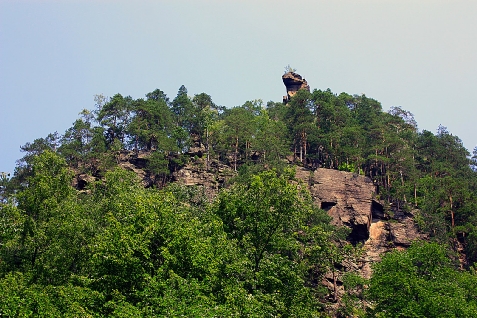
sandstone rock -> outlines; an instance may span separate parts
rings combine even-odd
[[[121,150],[118,157],[119,162],[119,166],[126,170],[134,172],[138,177],[141,181],[142,186],[147,187],[153,186],[156,181],[154,176],[149,174],[146,168],[150,156],[152,152],[150,151],[135,151]]]
[[[147,165],[148,159],[151,154],[151,152],[148,152],[142,151],[130,156],[129,155],[128,161],[132,164],[138,169],[145,169]]]
[[[227,181],[236,174],[231,167],[223,164],[216,160],[211,160],[209,169],[207,172],[205,166],[206,166],[205,159],[202,158],[188,164],[181,169],[173,173],[173,181],[189,186],[199,186],[203,187],[208,198],[212,199],[217,195],[220,188],[224,187]]]
[[[129,161],[125,161],[127,162],[122,162],[119,164],[123,169],[134,172],[140,179],[141,180],[141,184],[145,187],[151,187],[154,182],[154,181],[146,172],[146,171],[141,168],[136,167],[134,164]]]
[[[296,177],[302,180],[307,184],[314,201],[318,206],[327,211],[332,218],[332,223],[338,226],[347,226],[352,230],[347,240],[354,244],[362,243],[362,255],[355,264],[341,264],[345,271],[357,272],[365,278],[370,278],[372,273],[372,264],[380,261],[383,254],[391,250],[406,248],[416,239],[425,239],[426,237],[418,231],[413,219],[413,214],[396,211],[392,217],[386,213],[384,207],[379,201],[374,199],[375,189],[373,183],[369,178],[348,172],[322,168],[312,171],[302,168],[296,168]],[[329,280],[324,285],[330,287]],[[339,284],[342,277],[338,277]]]
[[[287,95],[283,97],[283,101],[286,105],[292,96],[294,96],[300,89],[304,89],[310,92],[310,88],[306,80],[303,78],[298,74],[294,72],[286,72],[282,77],[283,82],[286,87],[287,91]]]
[[[295,159],[296,158],[292,155],[289,155],[285,156],[285,157],[289,164],[293,163]]]
[[[390,234],[389,238],[395,246],[400,246],[407,247],[411,245],[412,241],[423,238],[423,237],[418,231],[412,219],[407,218],[398,223],[393,222],[389,223],[389,230]]]
[[[369,237],[369,229],[372,219],[372,212],[373,206],[372,201],[374,190],[374,186],[368,178],[347,172],[323,168],[319,168],[314,171],[310,171],[303,168],[297,168],[297,177],[308,182],[310,191],[315,203],[323,209],[327,211],[332,218],[332,224],[339,226],[348,226],[351,230],[349,240],[354,244],[361,242],[365,242]]]
[[[198,158],[202,158],[203,155],[206,154],[206,150],[205,146],[201,144],[200,146],[190,147],[188,153],[188,155],[192,157],[197,156]]]
[[[389,241],[389,232],[388,221],[378,220],[373,221],[370,226],[369,233],[370,233],[369,238],[363,245],[363,254],[361,260],[361,267],[359,271],[361,275],[365,278],[370,278],[372,273],[371,265],[381,260],[381,255],[389,251],[392,247],[392,245]]]

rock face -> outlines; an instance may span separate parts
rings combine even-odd
[[[362,176],[342,171],[320,168],[314,171],[308,171],[300,167],[297,172],[297,177],[304,180],[308,179],[309,189],[313,198],[315,203],[327,212],[332,218],[332,224],[339,226],[348,226],[351,230],[348,240],[354,244],[361,242],[365,242],[369,237],[369,230],[372,220],[372,209],[378,207],[373,201],[374,186],[371,180]]]
[[[142,152],[136,153],[132,151],[122,151],[119,156],[119,166],[126,170],[134,172],[138,176],[141,181],[141,184],[145,187],[150,187],[156,182],[155,178],[147,173],[145,169],[147,165],[148,159],[150,152]]]
[[[409,246],[413,240],[426,238],[418,230],[413,220],[413,214],[400,211],[392,213],[386,212],[382,204],[378,200],[374,199],[375,187],[369,178],[348,172],[321,168],[312,171],[302,168],[297,168],[296,177],[307,183],[314,202],[328,213],[332,218],[333,225],[349,227],[351,231],[347,240],[353,244],[363,243],[363,254],[356,264],[342,264],[346,271],[356,271],[366,278],[371,277],[371,265],[375,262],[380,261],[383,254],[394,249],[401,249]]]
[[[229,179],[236,175],[232,168],[223,164],[216,160],[211,160],[209,169],[207,172],[205,165],[205,159],[200,158],[188,164],[178,171],[173,173],[173,180],[181,184],[189,186],[200,186],[204,188],[205,193],[209,199],[213,199],[218,193],[220,188],[224,187]]]
[[[286,104],[290,99],[293,96],[301,89],[306,89],[304,90],[310,91],[310,88],[306,80],[303,78],[298,74],[294,72],[286,72],[282,77],[283,82],[286,87],[287,91],[287,95],[283,97],[283,103]]]
[[[375,186],[369,178],[348,172],[322,168],[312,170],[296,167],[296,177],[306,183],[316,205],[325,210],[331,216],[333,225],[350,227],[350,233],[347,240],[355,245],[362,244],[362,255],[356,262],[352,263],[341,264],[340,272],[352,271],[360,274],[367,279],[371,276],[371,265],[381,260],[381,255],[393,249],[402,249],[408,247],[415,239],[425,239],[426,237],[418,231],[413,219],[415,211],[405,213],[390,207],[384,208],[383,204],[375,198]],[[203,187],[205,193],[210,200],[217,195],[220,188],[226,187],[229,179],[236,175],[235,171],[230,167],[216,160],[212,160],[207,171],[205,158],[200,156],[203,149],[199,147],[191,152],[191,161],[181,169],[172,173],[171,181],[180,183],[189,186],[195,185]],[[150,153],[144,152],[137,153],[128,151],[120,152],[118,157],[119,165],[124,169],[135,172],[141,180],[144,187],[153,186],[158,180],[145,171]],[[97,178],[84,174],[77,174],[73,184],[80,191]],[[324,284],[331,289],[334,278],[328,275]],[[338,284],[342,290],[341,277],[337,277]]]
[[[364,252],[359,269],[360,274],[366,278],[370,278],[372,273],[372,264],[380,261],[383,254],[394,249],[403,249],[409,247],[414,240],[427,238],[427,236],[419,232],[411,214],[404,216],[395,216],[386,220],[378,217],[374,216],[369,231],[370,235],[368,240],[364,244],[363,248]]]

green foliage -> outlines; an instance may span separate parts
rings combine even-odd
[[[46,151],[33,159],[32,170],[31,176],[27,180],[28,186],[23,192],[18,195],[19,208],[25,211],[31,217],[36,220],[45,219],[58,207],[59,203],[73,194],[73,190],[69,183],[72,179],[72,175],[68,170],[65,160],[50,151]]]
[[[66,166],[65,160],[53,153],[46,151],[33,159],[32,174],[28,181],[28,187],[17,195],[18,205],[9,205],[2,209],[6,222],[2,229],[2,275],[8,272],[18,270],[29,271],[33,282],[53,284],[61,284],[67,281],[70,274],[79,271],[87,255],[85,244],[91,233],[89,220],[84,217],[85,212],[75,199],[75,193],[70,184],[72,176]]]
[[[293,97],[289,103],[289,107],[285,115],[285,120],[289,133],[292,138],[293,142],[292,146],[295,154],[299,151],[299,157],[301,163],[307,155],[308,144],[308,135],[313,134],[317,128],[313,123],[313,114],[310,109],[310,93],[305,90],[299,90]]]
[[[236,171],[238,164],[243,156],[247,161],[249,154],[249,144],[253,137],[255,130],[253,111],[254,110],[247,107],[237,107],[226,111],[224,115],[225,127],[224,135],[226,144],[230,145],[233,152],[233,166]]]
[[[148,159],[148,162],[147,167],[153,174],[158,175],[164,174],[165,175],[169,174],[169,171],[168,166],[169,162],[164,153],[163,153],[156,151],[152,153]]]
[[[106,103],[99,109],[97,119],[103,127],[106,127],[106,133],[107,139],[109,144],[112,144],[114,140],[118,140],[123,144],[125,140],[125,130],[129,123],[130,115],[130,111],[132,107],[132,99],[130,96],[124,97],[120,94],[116,94]]]
[[[10,174],[5,172],[0,172],[0,205],[7,202],[11,186],[11,181]]]
[[[255,175],[251,175],[248,180],[236,184],[228,191],[222,192],[214,208],[217,214],[223,221],[225,230],[229,238],[237,242],[239,248],[247,260],[243,274],[244,286],[249,292],[266,305],[266,313],[278,315],[290,315],[296,307],[305,316],[312,315],[312,308],[318,305],[313,289],[304,286],[310,266],[318,266],[324,261],[308,252],[326,250],[331,247],[328,240],[330,234],[323,227],[327,223],[321,223],[316,210],[312,207],[309,194],[290,180],[290,174],[277,175],[276,171],[265,171]]]
[[[338,167],[338,170],[342,171],[353,172],[355,171],[355,167],[354,164],[346,163],[345,162],[341,163]]]
[[[268,171],[251,177],[245,189],[243,185],[237,185],[229,191],[224,191],[220,197],[217,212],[224,222],[226,232],[241,243],[246,248],[250,247],[254,252],[251,259],[254,263],[255,271],[259,269],[261,260],[266,252],[271,252],[276,244],[282,244],[287,245],[286,233],[292,233],[312,210],[310,199],[305,193],[300,193],[296,186],[289,184],[286,176],[276,177],[276,172]]]
[[[317,316],[323,294],[316,284],[327,271],[336,278],[342,261],[356,258],[357,249],[343,241],[347,234],[330,226],[327,214],[313,206],[309,195],[287,167],[291,158],[308,169],[323,167],[362,174],[372,180],[379,198],[396,213],[408,213],[413,207],[416,224],[434,241],[452,244],[450,250],[465,251],[469,269],[477,260],[477,201],[476,154],[472,159],[460,140],[441,125],[435,133],[418,130],[412,113],[397,106],[384,113],[379,102],[364,95],[335,94],[329,90],[300,91],[286,104],[253,100],[229,109],[216,105],[206,92],[189,97],[186,87],[182,86],[172,101],[158,88],[137,100],[117,94],[110,98],[95,96],[96,111],[83,110],[78,120],[62,135],[54,133],[20,147],[25,154],[19,161],[13,177],[0,179],[0,282],[6,300],[0,300],[1,315],[104,316],[284,316]],[[417,244],[407,252],[392,252],[378,265],[371,280],[369,297],[376,305],[370,316],[474,316],[475,274],[455,271],[443,250],[434,244]],[[230,189],[224,191],[210,205],[203,188],[167,186],[172,174],[189,161],[192,146],[197,158],[210,173],[220,170],[214,163],[227,164],[239,172]],[[340,311],[343,316],[363,315],[364,282],[348,274],[345,280],[346,293]],[[146,172],[163,190],[143,189],[132,174],[116,168],[127,155],[132,157],[141,154],[147,157]],[[71,186],[73,172],[90,174],[100,179],[79,194]],[[396,299],[389,296],[396,290]],[[337,297],[336,287],[331,296]]]
[[[48,285],[44,286],[28,283],[28,277],[19,272],[10,273],[4,278],[0,280],[0,288],[2,291],[2,296],[0,302],[0,315],[7,317],[28,317],[32,316],[51,317],[93,317],[97,316],[96,310],[98,305],[103,299],[101,294],[87,288],[69,285],[59,286]]]
[[[310,246],[317,250],[327,243],[326,234],[317,228],[325,228],[327,220],[320,219],[313,208],[308,194],[290,179],[291,173],[264,172],[236,185],[235,192],[224,191],[217,202],[210,206],[202,192],[175,185],[159,191],[141,188],[133,173],[118,169],[105,173],[104,180],[91,184],[87,193],[78,194],[70,187],[71,175],[64,160],[54,153],[46,151],[32,160],[32,175],[28,180],[28,186],[18,194],[18,204],[7,204],[0,207],[2,218],[0,237],[0,283],[3,293],[0,303],[1,315],[68,316],[237,316],[263,317],[268,314],[287,316],[313,317],[319,315],[319,304],[313,288],[305,286],[309,265],[302,253]],[[234,231],[228,215],[240,207],[247,213]],[[304,240],[303,230],[309,233]],[[262,203],[255,207],[254,200]]]
[[[341,300],[341,306],[338,311],[340,316],[347,317],[364,317],[366,313],[365,301],[365,297],[364,292],[367,281],[359,275],[351,272],[343,274],[343,282],[344,288],[346,293],[344,294]]]
[[[130,141],[134,146],[135,149],[143,149],[150,150],[154,149],[165,150],[172,150],[174,142],[169,137],[172,130],[172,113],[169,109],[165,95],[161,91],[157,91],[147,94],[148,100],[139,99],[133,102],[131,107],[134,115],[127,127],[127,131],[130,136]]]
[[[372,315],[379,317],[473,317],[477,315],[477,302],[475,298],[475,285],[477,279],[475,275],[465,272],[460,272],[453,268],[446,254],[446,249],[435,243],[416,242],[406,251],[394,251],[384,256],[382,262],[375,264],[373,276],[370,281],[368,293],[370,300],[374,301]]]

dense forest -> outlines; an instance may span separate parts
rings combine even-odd
[[[116,93],[112,98],[96,95],[94,109],[80,111],[80,116],[64,134],[53,133],[20,147],[25,154],[19,161],[13,177],[2,175],[0,182],[0,317],[95,317],[104,316],[133,317],[358,317],[477,317],[477,276],[474,265],[477,261],[477,163],[458,138],[441,125],[436,132],[419,131],[412,113],[397,106],[385,113],[379,102],[364,95],[335,94],[329,90],[299,90],[287,104],[254,100],[232,108],[216,105],[207,93],[190,96],[183,85],[171,101],[160,89],[136,99]],[[340,300],[320,283],[326,273],[339,268],[341,262],[358,257],[360,246],[346,242],[346,229],[333,227],[326,212],[314,205],[308,192],[294,176],[296,165],[312,170],[321,167],[346,171],[369,177],[376,189],[376,199],[382,201],[387,212],[419,210],[413,219],[430,240],[416,242],[407,250],[389,252],[374,266],[371,280],[348,272],[343,283],[347,292]],[[185,186],[172,182],[172,174],[191,162],[201,162],[206,172],[213,169],[213,163],[220,162],[235,171],[235,177],[223,184],[217,196],[212,199],[199,187]],[[144,188],[136,174],[119,168],[119,157],[123,151],[142,154],[148,159],[144,169],[155,182]],[[96,179],[84,188],[72,187],[73,175],[85,174]]]

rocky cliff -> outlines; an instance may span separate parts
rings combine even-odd
[[[384,207],[383,203],[375,198],[375,186],[369,178],[349,172],[320,168],[313,170],[297,167],[295,176],[306,184],[316,205],[328,212],[334,225],[347,227],[351,230],[346,240],[355,245],[362,244],[362,255],[355,263],[342,264],[341,273],[349,271],[356,272],[368,279],[371,275],[371,265],[381,259],[381,255],[395,248],[401,249],[409,246],[413,240],[425,238],[418,230],[413,219],[413,214],[393,209],[393,207]],[[207,171],[204,158],[194,156],[187,165],[172,174],[171,181],[190,186],[194,185],[202,187],[210,200],[218,193],[219,189],[227,185],[227,181],[237,173],[232,168],[215,160],[211,161]],[[151,186],[156,183],[155,177],[148,174],[145,169],[149,153],[143,153],[123,152],[119,157],[121,167],[136,173],[145,187]],[[95,179],[90,176],[79,174],[74,185],[78,188],[82,188],[87,184]],[[333,290],[333,277],[329,276],[323,283]],[[344,293],[341,283],[337,293]],[[338,282],[342,279],[339,275]]]
[[[369,178],[349,172],[320,168],[313,171],[302,168],[297,168],[296,176],[307,184],[314,201],[318,206],[327,211],[332,218],[333,225],[350,227],[350,233],[347,240],[353,244],[362,244],[362,256],[355,264],[343,264],[345,271],[356,271],[366,278],[370,277],[372,263],[379,261],[384,253],[396,248],[401,249],[409,246],[413,240],[426,238],[418,230],[413,219],[413,214],[398,210],[394,211],[392,206],[385,208],[381,202],[375,198],[375,186]]]
[[[204,159],[198,159],[192,161],[180,170],[173,173],[173,179],[174,181],[184,185],[191,186],[195,185],[203,187],[208,198],[211,199],[217,195],[220,188],[224,187],[229,179],[236,175],[236,172],[230,167],[221,163],[216,160],[211,160],[209,170],[206,170],[206,164]]]

